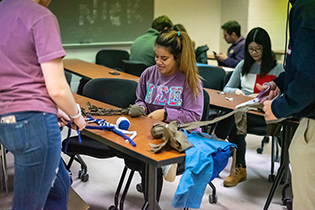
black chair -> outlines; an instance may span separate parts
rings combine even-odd
[[[204,103],[203,112],[202,116],[201,121],[207,121],[209,118],[210,102],[210,98],[208,92],[203,89],[204,99]],[[209,131],[209,126],[203,126],[202,129],[202,131],[208,133]]]
[[[1,172],[3,173],[0,173],[1,177],[0,178],[0,183],[1,191],[4,187],[4,189],[7,197],[8,194],[9,196],[8,179],[7,168],[6,153],[8,152],[0,142],[0,149],[1,153],[0,156]],[[3,179],[3,183],[2,181]]]
[[[107,67],[122,71],[123,71],[123,64],[122,60],[129,60],[129,54],[127,51],[123,50],[118,50],[110,49],[108,50],[100,50],[96,55],[96,64],[102,65]]]
[[[257,121],[261,121],[261,125],[257,124],[257,126],[254,125],[254,123],[249,123],[247,127],[247,133],[262,136],[264,136],[261,142],[261,147],[260,147],[256,149],[257,153],[261,154],[263,151],[264,144],[269,142],[270,136],[272,140],[271,143],[271,166],[270,173],[268,179],[269,182],[273,182],[275,179],[274,168],[274,164],[275,162],[279,162],[279,149],[278,144],[280,141],[281,132],[280,131],[278,135],[269,135],[267,131],[267,127],[264,123],[264,119],[254,119]],[[249,118],[252,116],[248,116],[248,120],[250,120]],[[281,129],[280,126],[279,129]]]
[[[212,66],[198,66],[198,70],[199,74],[203,79],[202,78],[203,86],[204,88],[208,88],[217,90],[222,91],[224,86],[224,79],[226,75],[226,73],[224,69],[218,67]],[[219,116],[220,112],[219,110],[211,109],[209,109],[208,115],[208,119],[212,119],[218,116]],[[216,124],[208,126],[207,127],[206,131],[207,133],[211,133],[215,130]]]
[[[104,50],[100,50],[96,55],[96,59],[95,63],[99,65],[105,66],[116,70],[123,71],[123,66],[122,61],[123,59],[128,60],[129,60],[129,54],[127,51],[123,50],[108,49],[102,49]],[[77,93],[81,95],[82,95],[83,90],[84,86],[89,80],[90,79],[82,78],[80,81]]]
[[[94,79],[88,82],[85,86],[83,90],[83,96],[84,96],[115,106],[122,108],[127,108],[130,104],[134,104],[136,98],[136,94],[137,82],[129,80],[105,78],[99,79]],[[81,165],[81,169],[79,172],[78,177],[84,182],[88,180],[89,176],[87,172],[87,167],[80,155],[81,154],[87,155],[98,158],[108,158],[116,156],[116,152],[104,144],[101,143],[84,135],[81,135],[82,141],[80,144],[77,136],[70,138],[67,147],[67,151],[63,151],[70,156],[70,160],[66,166],[69,171],[73,161],[74,160],[78,161]],[[63,141],[63,150],[66,146],[66,141]]]
[[[204,98],[204,104],[203,113],[201,121],[205,121],[209,120],[209,116],[210,102],[210,98],[208,92],[206,92],[203,88]],[[208,198],[209,198],[209,203],[214,204],[212,203],[217,203],[216,187],[211,181],[207,184],[211,187],[212,191],[212,195],[211,193]],[[204,126],[203,128],[202,126],[202,131],[208,133],[209,131],[209,130],[208,126]],[[184,208],[185,210],[189,208]]]
[[[225,86],[228,82],[230,78],[233,73],[233,71],[228,71],[230,72],[227,72],[224,78],[223,89]]]
[[[212,66],[198,66],[199,75],[203,78],[202,83],[203,81],[203,87],[205,88],[209,88],[217,90],[222,90],[224,86],[224,79],[226,75],[226,73],[224,69],[218,67]]]
[[[70,86],[71,86],[72,74],[72,73],[65,71],[65,74],[66,80],[69,85]]]
[[[140,77],[140,76],[145,69],[149,67],[148,66],[140,62],[127,60],[122,60],[123,64],[123,69],[125,73],[127,73]]]

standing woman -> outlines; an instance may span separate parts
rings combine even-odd
[[[280,73],[284,71],[283,65],[277,62],[271,48],[271,42],[268,33],[263,28],[257,27],[251,30],[246,37],[245,48],[245,54],[244,58],[236,67],[227,84],[222,91],[227,92],[231,92],[240,95],[249,95],[256,96],[259,92],[255,84],[262,84],[265,82],[269,82],[278,77]],[[220,122],[217,127],[215,133],[219,138],[226,139],[228,135],[228,141],[237,144],[236,163],[236,169],[235,174],[230,174],[224,181],[224,186],[229,187],[236,186],[238,183],[246,180],[246,171],[245,154],[246,148],[245,135],[237,135],[237,131],[233,116],[232,116]],[[266,125],[264,121],[259,121],[248,116],[247,121],[247,125],[250,126],[260,125],[261,126]]]
[[[190,38],[187,33],[173,30],[169,30],[160,34],[157,38],[155,44],[155,57],[156,65],[147,68],[141,75],[137,89],[137,97],[136,104],[143,107],[148,117],[166,122],[176,121],[180,123],[187,123],[201,120],[203,109],[203,98],[202,83],[199,76],[196,64],[195,55]],[[159,200],[162,187],[163,179],[162,174],[167,181],[174,181],[176,174],[176,165],[170,165],[163,168],[163,172],[160,168],[158,169],[157,200]],[[136,161],[131,165],[141,167],[140,171],[144,174],[144,163]],[[132,159],[125,158],[126,163],[129,167]],[[142,175],[142,184],[145,179]]]
[[[0,132],[0,141],[9,151],[13,153],[15,162],[14,189],[13,209],[17,210],[21,209],[30,210],[52,209],[67,210],[67,200],[70,183],[69,175],[60,157],[61,149],[61,140],[58,117],[64,122],[69,116],[80,131],[84,128],[85,122],[78,109],[64,75],[62,59],[65,55],[61,42],[58,23],[56,17],[46,8],[51,0],[3,0],[0,4],[0,38]]]

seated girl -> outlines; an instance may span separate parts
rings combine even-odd
[[[257,27],[251,30],[246,37],[245,48],[245,54],[244,58],[236,67],[227,84],[222,91],[227,92],[231,92],[240,95],[257,95],[259,92],[255,85],[256,83],[261,84],[265,82],[269,82],[278,77],[280,73],[284,71],[282,64],[277,63],[271,49],[271,42],[268,33],[263,28]],[[238,183],[246,180],[246,171],[245,154],[246,148],[245,135],[237,135],[237,130],[234,121],[234,116],[232,116],[218,123],[215,133],[219,138],[226,139],[228,135],[228,141],[236,144],[238,148],[236,155],[236,169],[235,174],[230,174],[224,181],[224,186],[229,187],[236,186]],[[252,118],[248,116],[247,126],[251,126],[266,125],[264,120],[260,121]]]

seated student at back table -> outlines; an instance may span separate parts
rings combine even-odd
[[[271,81],[280,75],[280,73],[284,71],[283,65],[277,62],[271,50],[271,43],[269,35],[264,29],[259,27],[251,29],[246,38],[245,49],[245,59],[237,65],[230,79],[222,91],[231,92],[240,95],[250,95],[259,93],[259,91],[255,85],[256,83],[260,84]],[[228,135],[228,141],[237,144],[236,161],[236,169],[235,174],[230,174],[224,181],[224,186],[229,187],[236,186],[238,183],[246,180],[246,171],[245,154],[246,148],[245,135],[237,135],[237,129],[234,120],[234,116],[232,116],[218,123],[215,133],[219,138],[226,139]],[[246,125],[251,126],[255,125],[260,126],[266,125],[265,121],[253,120],[249,114]]]
[[[174,30],[177,31],[186,32],[188,35],[188,33],[185,27],[183,26],[185,25],[179,24],[175,24],[173,27]],[[195,43],[192,39],[191,42],[192,40],[193,49],[195,49]]]
[[[155,41],[158,35],[162,30],[166,30],[171,28],[173,27],[173,23],[172,22],[166,15],[164,15],[157,17],[152,23],[152,24],[151,28],[147,30],[147,32],[143,35],[135,39],[130,49],[130,60],[133,61],[138,61],[143,63],[148,66],[156,65],[155,64],[155,57],[154,59],[155,54],[154,51]]]
[[[137,97],[136,104],[143,107],[148,117],[166,122],[177,121],[180,123],[187,123],[201,120],[203,109],[203,97],[202,84],[197,70],[194,51],[189,36],[184,32],[170,30],[160,34],[157,38],[155,44],[155,57],[156,65],[148,68],[141,74],[137,89]],[[164,178],[168,181],[174,181],[176,174],[176,170],[177,164],[163,167]],[[157,200],[159,200],[163,182],[161,167],[158,170],[157,196]],[[142,180],[144,180],[144,163],[133,159],[125,158],[126,164],[130,163],[138,167],[142,165]]]
[[[215,54],[215,58],[218,62],[218,66],[223,66],[230,67],[234,68],[243,58],[244,60],[244,51],[245,39],[241,34],[241,27],[237,21],[229,21],[224,24],[220,27],[223,29],[223,37],[227,43],[232,44],[228,49],[226,54],[221,52],[217,54]]]

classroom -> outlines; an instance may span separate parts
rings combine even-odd
[[[83,79],[101,79],[93,74],[100,70],[110,74],[108,78],[121,78],[130,80],[131,89],[136,88],[139,77],[102,66],[95,65],[97,53],[101,50],[111,49],[122,50],[129,52],[134,39],[143,34],[150,28],[153,19],[162,15],[167,15],[174,24],[180,23],[184,25],[190,38],[194,41],[196,46],[208,45],[208,65],[218,67],[217,61],[210,58],[214,52],[226,52],[230,46],[223,38],[222,24],[230,20],[236,20],[241,26],[241,35],[245,37],[254,27],[261,27],[268,32],[276,59],[280,64],[284,63],[288,32],[286,28],[289,5],[287,0],[161,0],[150,0],[146,5],[142,0],[138,2],[144,12],[142,16],[138,14],[138,20],[145,18],[144,25],[126,29],[123,33],[131,32],[127,36],[111,34],[110,41],[100,34],[99,26],[93,28],[93,15],[99,15],[101,10],[93,11],[92,7],[96,8],[109,6],[108,1],[93,0],[89,3],[70,1],[65,4],[63,9],[55,13],[60,25],[62,46],[66,54],[63,59],[65,71],[71,75],[70,89],[76,102],[86,111],[90,105],[86,102],[109,108],[114,104],[102,103],[76,94]],[[144,187],[140,184],[144,182],[136,169],[127,194],[120,205],[114,196],[121,175],[128,164],[128,158],[123,156],[124,160],[113,155],[99,158],[95,158],[88,155],[81,155],[88,167],[88,175],[85,180],[82,175],[82,166],[75,161],[71,167],[72,184],[68,206],[68,210],[118,210],[159,209],[178,210],[184,208],[172,206],[174,195],[181,180],[181,175],[177,175],[174,182],[164,182],[160,200],[154,199],[159,187],[157,183],[157,174],[162,166],[183,162],[184,155],[172,150],[163,151],[165,155],[155,156],[148,151],[152,138],[148,136],[149,130],[155,121],[145,115],[145,119],[130,118],[126,119],[131,127],[137,125],[137,132],[132,134],[139,138],[144,139],[142,143],[135,141],[139,148],[135,148],[134,142],[120,134],[130,145],[121,142],[117,134],[112,133],[107,136],[91,127],[81,131],[82,135],[99,141],[111,150],[111,147],[127,156],[131,156],[138,160],[143,160],[145,164],[144,169],[148,175],[146,179],[149,185]],[[229,188],[223,186],[223,179],[229,175],[233,164],[230,156],[225,168],[211,183],[216,189],[211,189],[210,181],[206,188],[198,209],[232,210],[245,209],[266,209],[277,210],[292,209],[292,193],[290,183],[290,176],[288,150],[288,143],[282,143],[282,149],[277,142],[279,131],[276,136],[264,134],[257,134],[249,133],[246,138],[247,181],[235,187]],[[0,209],[11,209],[13,196],[14,158],[10,152],[4,154],[5,148],[1,146],[2,152],[0,165],[5,171],[0,170]],[[233,110],[235,106],[249,100],[244,96],[239,97],[229,93],[222,93],[224,85],[220,91],[208,88],[202,93],[209,96],[210,109]],[[64,24],[77,24],[70,17],[76,12],[72,10],[65,16],[71,20],[62,20],[62,14],[63,10],[79,3],[81,5],[75,10],[84,15],[85,19],[79,17],[79,22],[69,34],[63,36]],[[281,137],[291,139],[299,124],[298,120],[281,124]],[[111,4],[118,12],[125,0],[116,0]],[[109,30],[119,27],[119,18],[111,19],[112,26],[108,26]],[[61,132],[62,139],[69,138],[70,132],[66,126]],[[118,116],[101,117],[118,124]],[[264,114],[251,111],[251,115],[263,120]],[[77,139],[79,131],[79,125],[77,130],[70,129],[72,137]],[[71,158],[62,152],[62,158],[66,164]],[[87,74],[81,73],[86,68],[91,68],[91,72]],[[74,119],[82,115],[79,107],[79,115],[68,115]],[[164,121],[168,118],[165,108]],[[89,20],[91,27],[84,24]],[[75,42],[71,41],[71,36],[75,37]],[[127,98],[128,93],[120,93]],[[82,27],[86,34],[81,34]],[[108,13],[102,12],[104,18]],[[230,103],[227,107],[220,105]],[[82,125],[83,129],[90,124]],[[143,192],[147,193],[143,200]],[[51,10],[58,11],[58,7]],[[121,41],[116,37],[123,37]],[[258,52],[256,47],[253,52]],[[60,4],[60,0],[54,0]],[[112,73],[118,72],[116,76]]]

